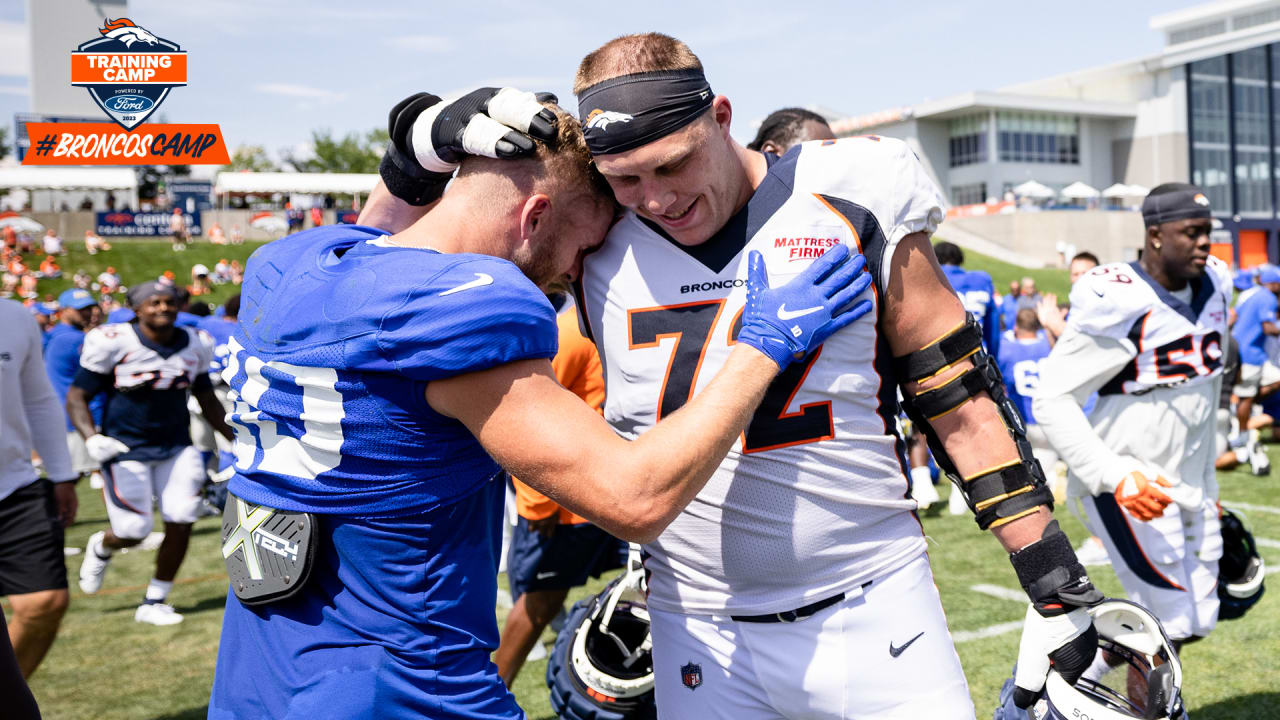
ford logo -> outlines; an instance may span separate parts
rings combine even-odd
[[[118,95],[110,98],[105,101],[104,105],[110,110],[118,112],[145,112],[154,106],[154,102],[146,97],[133,95]]]

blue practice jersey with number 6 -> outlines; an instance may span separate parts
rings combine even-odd
[[[231,389],[236,463],[230,490],[250,502],[293,511],[384,517],[424,512],[472,493],[499,469],[463,424],[434,412],[425,401],[426,383],[527,358],[552,358],[557,348],[555,312],[543,294],[511,263],[484,255],[452,254],[386,245],[381,230],[347,225],[302,232],[263,247],[250,259],[243,287],[239,327],[229,342],[223,375]]]

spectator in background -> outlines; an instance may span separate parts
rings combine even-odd
[[[212,283],[216,285],[221,285],[230,282],[230,267],[227,259],[221,257],[215,265],[211,279]]]
[[[52,255],[47,255],[41,263],[38,273],[38,277],[42,279],[56,279],[61,278],[62,272],[60,267]]]
[[[84,243],[86,251],[89,255],[95,255],[100,251],[106,251],[111,249],[110,245],[97,235],[91,230],[85,230],[85,236]]]
[[[83,269],[78,269],[72,278],[72,282],[75,287],[79,289],[87,290],[91,289],[92,281],[92,277],[88,272]]]
[[[1036,309],[1039,322],[1052,341],[1060,337],[1065,328],[1068,310],[1059,306],[1056,294],[1045,293]],[[1098,258],[1087,250],[1076,254],[1071,260],[1068,267],[1070,283],[1073,287],[1079,278],[1099,264]]]
[[[17,251],[17,231],[10,225],[6,225],[0,233],[3,236],[4,248],[12,253]]]
[[[211,225],[207,235],[211,244],[218,245],[225,245],[227,241],[226,237],[219,223],[215,222],[211,224]]]
[[[1253,465],[1252,457],[1259,454],[1258,466],[1265,454],[1257,439],[1257,433],[1248,431],[1255,398],[1268,396],[1280,388],[1280,369],[1267,354],[1267,337],[1280,335],[1280,326],[1277,322],[1277,296],[1280,292],[1280,269],[1268,265],[1258,273],[1258,284],[1241,293],[1237,298],[1235,307],[1236,321],[1231,331],[1239,349],[1241,364],[1236,385],[1233,391],[1238,400],[1236,411],[1238,432],[1231,442],[1232,448],[1245,447]]]
[[[18,248],[18,252],[22,254],[31,254],[34,250],[34,244],[30,234],[24,231],[19,231],[17,242]]]
[[[1020,294],[1020,285],[1018,281],[1010,281],[1009,286],[1009,292],[1002,297],[999,305],[1002,328],[1006,330],[1012,330],[1016,319],[1017,306],[1017,301]]]
[[[230,275],[232,284],[238,285],[242,284],[243,278],[243,267],[239,261],[233,259],[230,264]]]
[[[191,283],[187,288],[189,295],[195,297],[206,295],[212,292],[212,288],[209,278],[209,270],[206,265],[197,263],[191,269]]]
[[[763,121],[754,140],[747,145],[748,149],[781,156],[797,144],[811,140],[835,139],[835,136],[826,120],[819,114],[800,108],[785,108],[773,112]]]
[[[172,235],[172,250],[176,252],[185,250],[189,237],[189,232],[186,220],[181,209],[174,206],[170,220],[170,232]]]
[[[47,229],[44,237],[42,240],[42,249],[46,255],[60,255],[66,252],[61,239],[53,229]]]
[[[244,243],[244,237],[243,232],[238,224],[232,224],[230,231],[229,237],[231,245],[239,245]]]
[[[0,374],[0,438],[0,596],[7,596],[12,610],[8,632],[22,676],[31,677],[54,640],[69,601],[63,546],[63,528],[74,520],[78,505],[74,484],[75,476],[66,447],[62,411],[43,365],[40,332],[29,311],[16,302],[0,300]],[[32,463],[33,450],[41,458],[48,479],[41,479]],[[5,712],[9,712],[7,694]]]
[[[60,408],[65,408],[67,392],[80,366],[80,355],[86,332],[99,325],[103,317],[102,310],[88,290],[71,289],[63,292],[57,300],[60,307],[58,322],[47,335],[44,356],[45,369],[54,390],[58,396]],[[72,468],[78,477],[90,474],[91,487],[102,488],[102,480],[98,463],[89,456],[82,437],[74,428],[64,411],[66,444],[70,455]],[[101,424],[102,396],[91,399],[90,408],[95,424]]]
[[[103,293],[108,294],[116,292],[120,287],[121,283],[121,279],[113,266],[107,266],[104,271],[97,276],[97,284],[96,289]]]
[[[313,227],[318,227],[324,224],[323,221],[323,213],[321,209],[317,204],[310,209],[310,215]]]

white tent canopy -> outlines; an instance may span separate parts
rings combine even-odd
[[[72,167],[19,166],[0,168],[0,188],[17,188],[31,190],[135,190],[137,186],[135,171],[131,168],[94,168]]]
[[[1101,191],[1102,197],[1109,198],[1121,198],[1131,196],[1131,191],[1130,186],[1117,182]]]
[[[1067,186],[1061,191],[1061,195],[1066,198],[1081,199],[1088,199],[1097,198],[1100,194],[1098,190],[1083,182],[1077,181]]]
[[[1129,192],[1129,197],[1144,198],[1150,193],[1150,189],[1144,186],[1134,184],[1128,186]]]
[[[375,187],[379,179],[379,174],[337,173],[240,172],[221,172],[216,175],[215,193],[306,193],[313,194],[326,193],[367,194]]]
[[[1029,180],[1014,187],[1013,191],[1015,195],[1036,198],[1053,198],[1056,194],[1052,189],[1034,180]]]

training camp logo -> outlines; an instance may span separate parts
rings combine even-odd
[[[1198,192],[1193,198],[1193,202],[1201,206],[1208,207],[1210,203],[1205,195]]]
[[[583,124],[585,129],[597,129],[603,131],[607,131],[609,125],[613,123],[630,123],[634,118],[632,115],[614,111],[604,111],[597,108],[591,111]]]
[[[108,19],[98,31],[99,36],[80,45],[72,54],[72,85],[86,87],[94,102],[114,121],[130,132],[146,120],[168,96],[170,89],[186,85],[187,57],[177,44],[156,35],[127,18]]]

